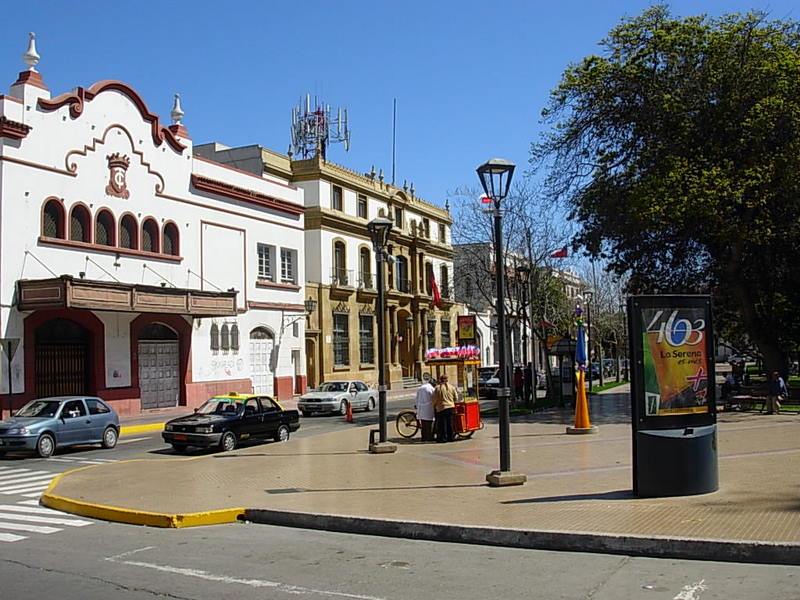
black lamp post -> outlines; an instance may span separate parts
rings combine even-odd
[[[375,444],[371,435],[369,450],[373,453],[388,453],[396,451],[396,446],[387,442],[386,409],[385,354],[385,298],[384,269],[383,264],[386,260],[385,249],[393,225],[392,221],[384,217],[377,217],[368,223],[367,228],[370,234],[376,256],[377,284],[377,304],[378,354],[379,427],[379,442]]]
[[[508,365],[507,358],[506,338],[504,273],[505,269],[503,254],[501,201],[507,196],[515,165],[505,159],[493,158],[477,168],[477,172],[486,196],[493,202],[495,253],[495,268],[497,293],[496,310],[497,314],[499,382],[497,393],[499,414],[500,460],[500,469],[490,473],[485,477],[491,486],[521,485],[527,480],[525,475],[511,473],[510,438],[509,390],[507,372]]]
[[[525,265],[520,265],[516,267],[517,275],[522,287],[520,304],[521,306],[522,330],[522,360],[523,368],[526,374],[525,380],[530,381],[532,388],[524,390],[524,399],[526,406],[530,406],[531,402],[530,394],[532,393],[535,400],[536,391],[535,368],[529,374],[528,345],[528,290],[530,273],[531,269]],[[531,329],[531,337],[533,337],[533,333]]]

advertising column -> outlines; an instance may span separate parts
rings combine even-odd
[[[662,295],[658,296],[633,296],[628,298],[628,324],[630,333],[632,366],[631,383],[633,453],[633,492],[639,496],[669,496],[707,493],[718,490],[718,477],[716,431],[716,409],[711,299],[704,295]]]

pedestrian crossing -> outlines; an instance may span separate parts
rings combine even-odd
[[[82,527],[92,524],[92,521],[77,518],[65,513],[40,506],[38,499],[58,473],[48,471],[7,466],[0,466],[0,542],[14,542],[26,539],[33,534],[52,534],[71,527]],[[65,458],[61,462],[83,463],[114,462]],[[13,502],[13,498],[6,499],[7,496],[16,496],[28,499]],[[4,499],[11,503],[3,503]]]

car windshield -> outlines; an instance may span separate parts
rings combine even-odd
[[[349,382],[327,382],[319,385],[318,391],[325,392],[343,392],[348,390]]]
[[[213,398],[208,400],[194,411],[198,414],[237,414],[241,412],[242,406],[242,401],[223,398]]]
[[[59,407],[60,403],[59,401],[51,400],[35,400],[28,403],[19,410],[15,415],[18,417],[34,417],[47,418],[54,417]]]

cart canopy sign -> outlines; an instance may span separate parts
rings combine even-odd
[[[713,423],[716,406],[713,363],[710,298],[706,296],[669,296],[635,296],[628,299],[628,312],[634,365],[632,387],[633,411],[641,424],[658,428],[705,424],[710,418]]]

